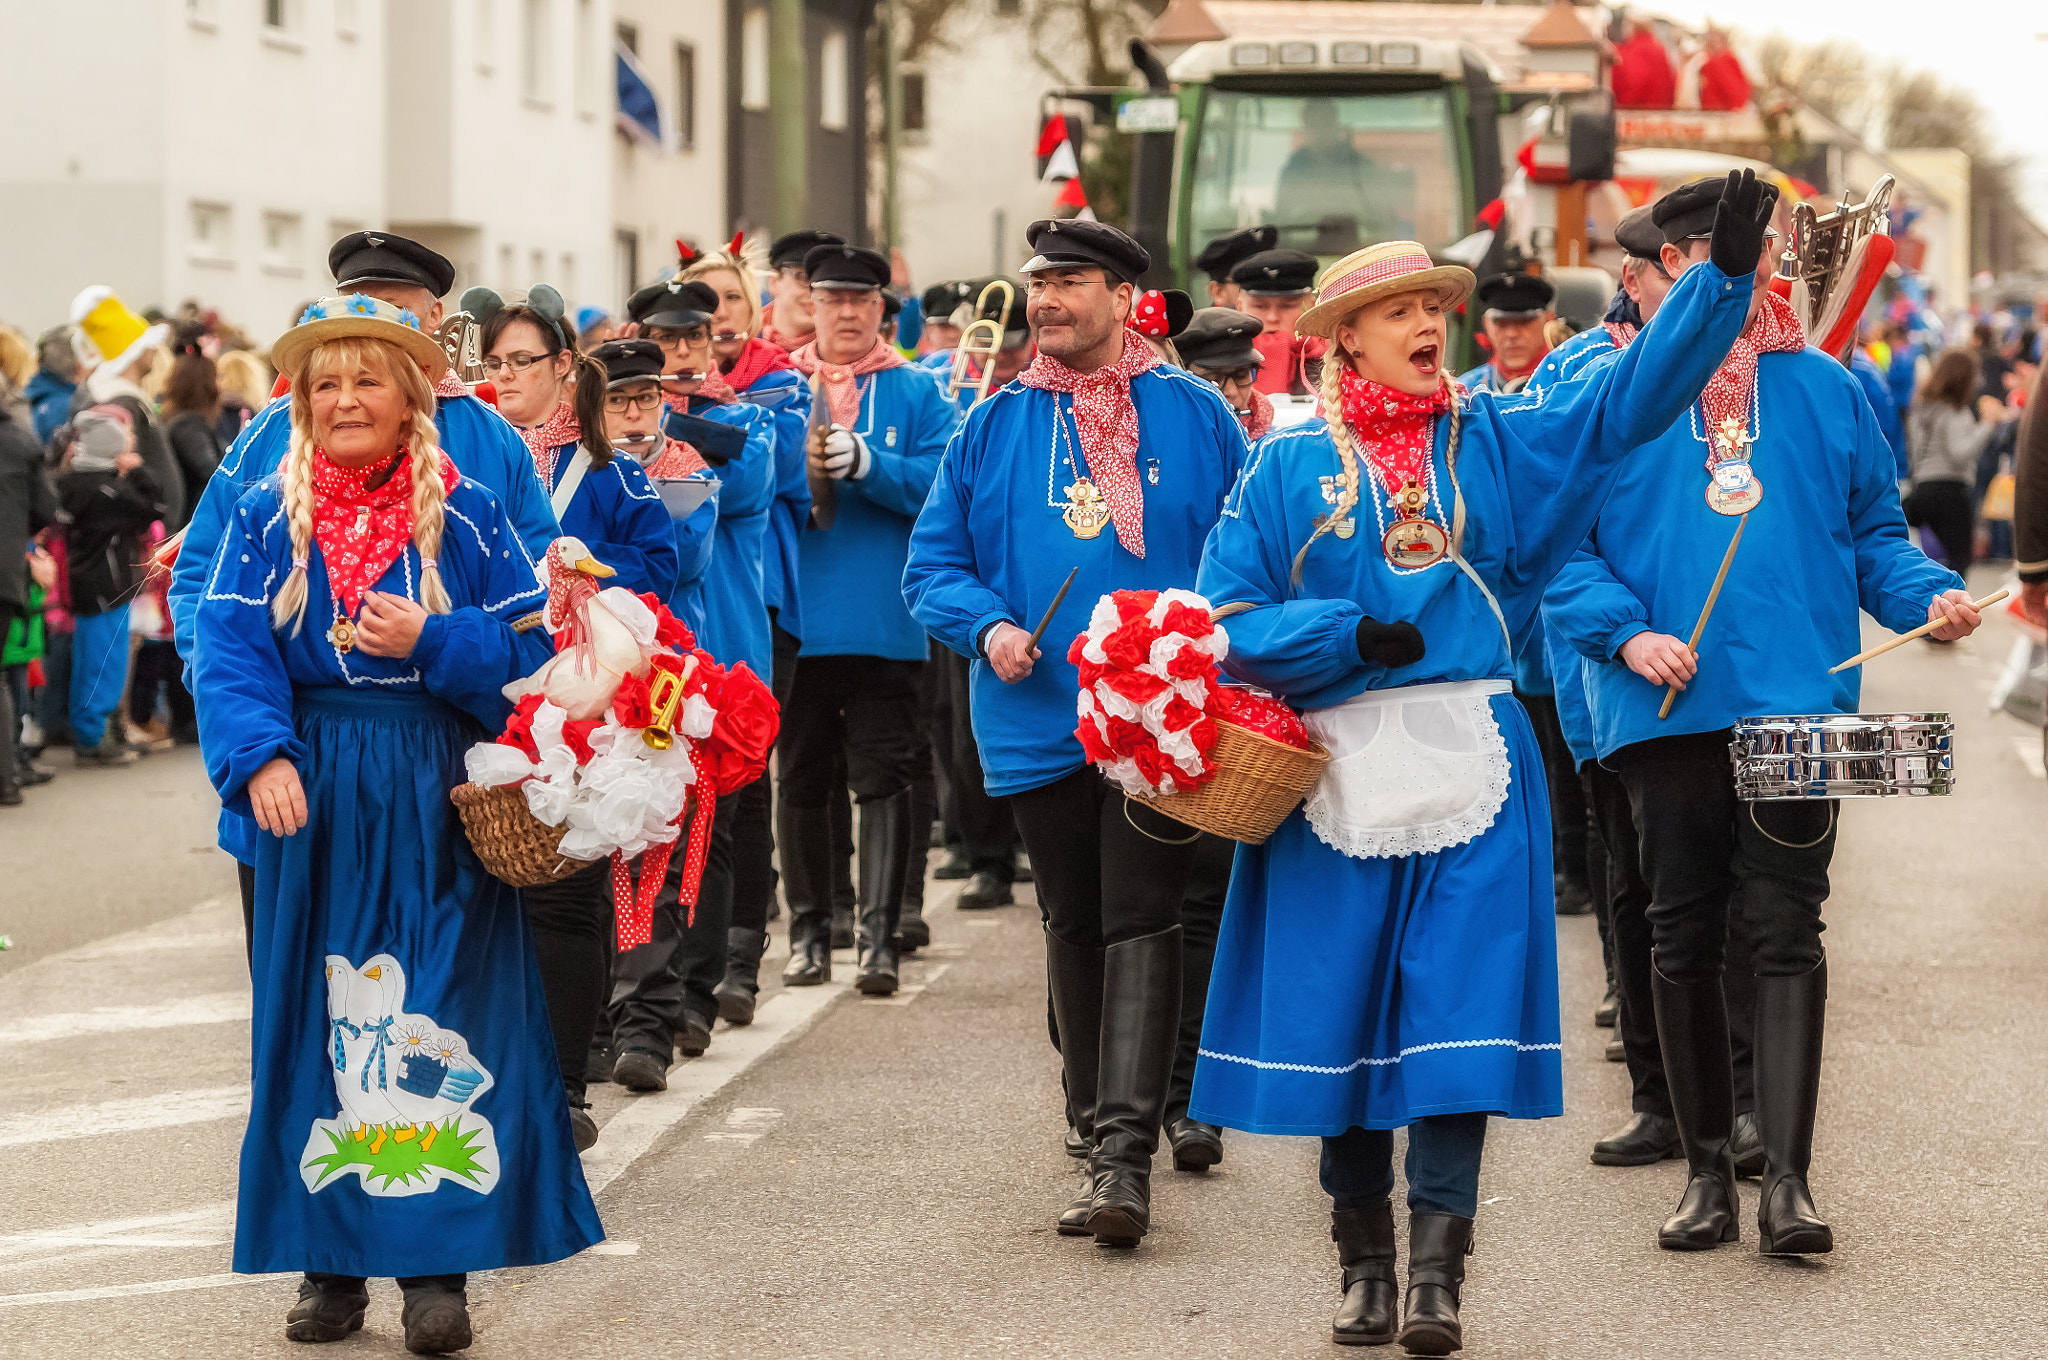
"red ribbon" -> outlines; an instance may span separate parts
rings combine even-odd
[[[619,851],[611,855],[617,947],[622,952],[650,942],[653,910],[677,842],[670,841],[650,846],[640,858],[640,879],[636,890],[630,866]],[[718,796],[716,787],[705,767],[700,744],[692,749],[691,756],[696,775],[691,802],[672,824],[680,826],[685,816],[691,817],[678,889],[679,903],[686,907],[685,927],[694,926],[694,909],[698,902]]]

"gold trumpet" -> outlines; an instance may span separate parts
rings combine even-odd
[[[1001,352],[1008,321],[1014,303],[1015,291],[1008,279],[994,279],[982,289],[975,303],[976,319],[964,328],[954,354],[953,365],[947,388],[947,397],[954,398],[964,389],[973,388],[975,405],[986,397],[992,382],[995,358]],[[993,318],[989,314],[990,297],[999,291],[1001,298],[1000,310]],[[979,377],[970,379],[970,362],[979,359],[980,365]]]
[[[673,730],[682,699],[685,678],[676,672],[656,669],[650,683],[650,704],[652,716],[643,733],[643,741],[652,749],[665,751],[672,747],[674,741]]]

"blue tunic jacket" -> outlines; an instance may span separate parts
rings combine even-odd
[[[666,601],[676,580],[680,559],[667,510],[641,465],[631,456],[617,451],[604,467],[590,466],[561,517],[561,533],[580,539],[600,561],[618,574],[607,582],[635,593],[651,592]],[[573,462],[578,448],[573,442],[556,449],[553,475],[547,483],[550,496],[558,488]]]
[[[858,380],[862,390],[859,419],[852,429],[867,443],[871,466],[864,479],[839,481],[836,516],[831,529],[808,528],[801,543],[801,585],[806,621],[803,655],[858,655],[921,661],[930,655],[925,630],[906,607],[901,588],[913,528],[960,417],[930,372],[908,364],[877,371]]]
[[[552,648],[544,629],[516,635],[509,623],[541,607],[546,595],[508,517],[491,491],[467,476],[449,496],[437,565],[454,608],[450,614],[429,616],[412,654],[403,660],[371,656],[359,648],[340,654],[326,634],[335,612],[324,562],[315,545],[308,571],[308,601],[302,627],[273,628],[268,605],[291,568],[292,551],[278,478],[274,474],[249,491],[232,508],[228,529],[192,609],[195,646],[191,670],[208,776],[231,814],[251,817],[246,781],[271,758],[304,759],[293,721],[293,687],[328,686],[381,694],[432,694],[464,710],[495,732],[513,710],[499,689],[542,665]],[[409,543],[374,588],[417,600],[420,577],[419,553]]]
[[[763,558],[763,590],[766,607],[776,610],[776,626],[799,639],[803,636],[799,567],[799,544],[810,513],[811,497],[806,468],[806,444],[811,408],[810,388],[801,373],[792,369],[779,369],[762,375],[740,394],[741,400],[769,412],[774,419],[775,441],[774,457],[775,471],[774,500],[768,519],[768,539]]]
[[[1832,359],[1810,349],[1760,355],[1752,465],[1765,493],[1750,519],[1700,646],[1699,671],[1665,720],[1657,719],[1664,689],[1636,675],[1617,658],[1621,645],[1644,630],[1688,639],[1737,523],[1705,504],[1707,450],[1697,408],[1674,423],[1627,467],[1580,552],[1559,576],[1545,604],[1563,635],[1587,660],[1587,687],[1599,757],[1652,737],[1726,729],[1744,715],[1854,711],[1861,678],[1856,670],[1829,677],[1828,668],[1859,650],[1859,606],[1896,631],[1919,625],[1933,596],[1963,582],[1924,556],[1909,538],[1897,495],[1894,459],[1854,378]],[[1586,371],[1596,373],[1615,360],[1596,360]]]
[[[777,497],[776,418],[769,411],[743,401],[722,403],[693,401],[688,414],[746,430],[746,441],[738,457],[698,475],[719,480],[717,521],[710,561],[701,579],[702,625],[698,630],[700,643],[724,667],[744,660],[765,683],[772,675],[772,648],[764,590],[764,556],[768,548],[771,511]]]
[[[1329,508],[1342,467],[1326,425],[1319,419],[1262,439],[1204,554],[1199,589],[1216,605],[1246,601],[1254,608],[1225,620],[1231,643],[1225,669],[1306,709],[1327,708],[1372,688],[1507,677],[1511,669],[1507,639],[1476,585],[1449,560],[1419,571],[1394,572],[1381,550],[1385,492],[1368,484],[1353,515],[1359,526],[1350,540],[1327,533],[1308,549],[1300,587],[1289,583],[1294,556]],[[1514,396],[1474,393],[1463,416],[1457,473],[1467,502],[1464,556],[1497,598],[1510,633],[1523,638],[1533,623],[1546,586],[1584,538],[1625,461],[1660,476],[1669,459],[1628,455],[1684,413],[1744,325],[1749,297],[1747,279],[1731,280],[1709,264],[1686,271],[1638,342],[1579,381]],[[1391,669],[1360,660],[1355,633],[1360,616],[1413,622],[1423,634],[1427,654],[1411,666]],[[1430,516],[1448,525],[1454,502],[1445,458],[1450,421],[1437,420],[1433,461],[1436,501]]]
[[[1011,382],[972,410],[952,440],[913,535],[902,589],[920,623],[954,651],[971,658],[971,708],[988,791],[1001,797],[1060,780],[1086,763],[1074,731],[1078,676],[1066,653],[1103,595],[1119,589],[1191,588],[1203,546],[1247,455],[1243,429],[1217,389],[1178,368],[1161,364],[1136,376],[1130,387],[1141,430],[1136,460],[1144,492],[1145,558],[1127,552],[1109,525],[1091,540],[1078,539],[1063,521],[1064,490],[1085,467],[1069,397]],[[979,652],[983,632],[1001,620],[1033,629],[1072,568],[1080,572],[1046,631],[1033,673],[1015,685],[1004,685]]]

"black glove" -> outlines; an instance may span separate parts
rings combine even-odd
[[[1382,623],[1368,616],[1361,616],[1356,629],[1357,649],[1363,662],[1393,669],[1411,665],[1421,660],[1425,652],[1424,637],[1413,624],[1406,622]]]
[[[1756,271],[1779,192],[1775,185],[1757,179],[1752,169],[1730,172],[1716,211],[1710,242],[1710,261],[1725,274],[1738,278]]]

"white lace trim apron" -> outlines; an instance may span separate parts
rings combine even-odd
[[[1399,857],[1436,852],[1471,841],[1491,826],[1506,800],[1511,778],[1506,741],[1491,710],[1490,697],[1511,691],[1508,679],[1487,679],[1368,691],[1331,708],[1302,714],[1311,736],[1330,751],[1330,759],[1306,803],[1304,814],[1318,837],[1333,848],[1354,858]]]

